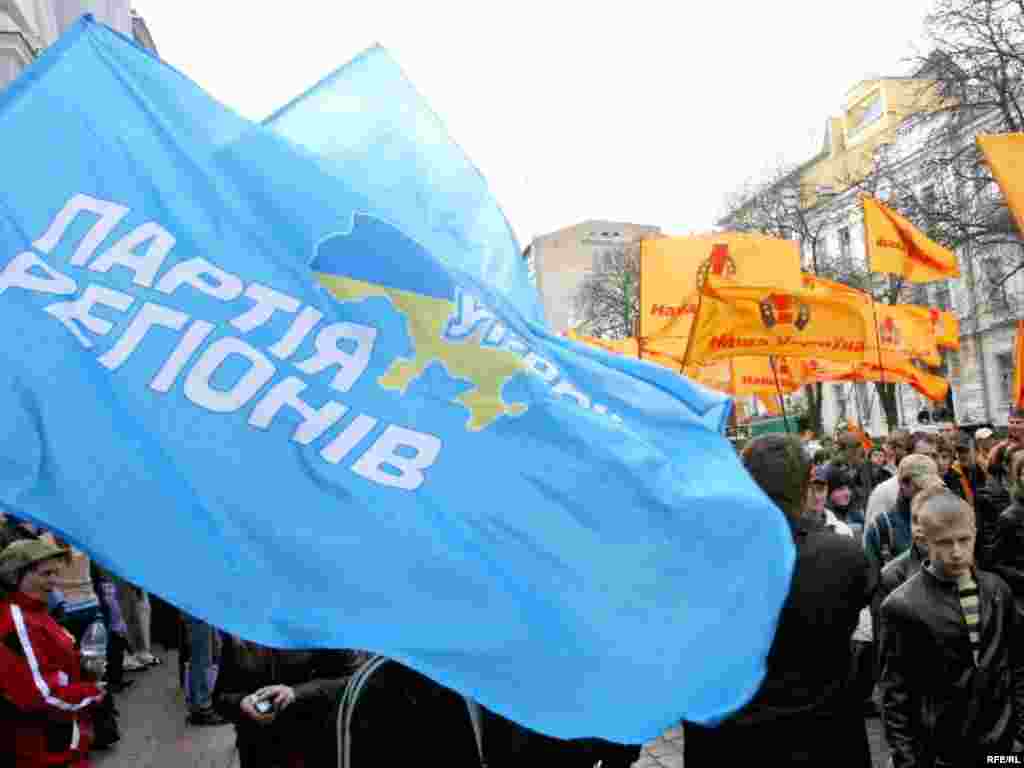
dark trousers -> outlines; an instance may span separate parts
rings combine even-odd
[[[864,702],[871,701],[877,677],[877,656],[874,643],[851,640],[852,649],[851,658],[852,665],[851,672],[851,684],[852,700],[856,702]]]

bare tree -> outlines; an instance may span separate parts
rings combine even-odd
[[[725,212],[718,223],[732,230],[756,232],[779,238],[797,240],[801,245],[803,270],[821,277],[864,289],[871,289],[868,273],[853,260],[844,257],[842,253],[830,253],[825,247],[825,233],[836,224],[832,216],[816,215],[804,207],[804,191],[800,185],[801,167],[780,163],[766,173],[763,178],[747,182],[726,198]],[[823,384],[817,383],[804,386],[804,394],[807,405],[807,418],[811,429],[818,433],[824,432],[822,418]]]
[[[937,0],[925,20],[925,29],[932,51],[916,60],[919,76],[934,81],[934,97],[939,98],[938,109],[927,109],[907,123],[906,130],[920,129],[926,134],[921,147],[921,175],[933,180],[937,195],[915,200],[911,218],[926,225],[929,236],[951,248],[962,248],[979,279],[976,299],[979,309],[999,315],[1017,313],[1006,291],[1006,282],[1024,267],[1024,248],[1002,196],[973,139],[977,133],[1024,132],[1024,0]]]
[[[582,319],[583,328],[590,334],[598,337],[616,339],[634,335],[639,314],[639,245],[605,249],[595,255],[593,268],[583,280],[575,300],[575,310]]]

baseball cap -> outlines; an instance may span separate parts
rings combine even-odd
[[[984,427],[975,431],[975,439],[983,440],[991,438],[994,434],[992,429]]]
[[[9,575],[39,562],[53,558],[69,556],[69,550],[40,539],[27,539],[12,542],[0,552],[0,575]]]

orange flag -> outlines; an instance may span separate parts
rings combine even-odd
[[[877,358],[857,364],[812,359],[803,361],[803,369],[802,373],[805,383],[834,382],[880,381],[907,384],[932,401],[940,402],[945,400],[949,389],[949,382],[945,379],[914,366],[910,361],[891,354],[885,354],[882,358],[883,365],[879,365]]]
[[[699,301],[699,288],[710,274],[724,279],[756,284],[771,284],[794,289],[800,287],[800,252],[798,243],[755,234],[726,232],[718,234],[687,237],[667,237],[642,240],[641,245],[639,290],[641,307],[639,329],[643,354],[650,348],[665,354],[684,357],[690,331]]]
[[[951,312],[929,308],[929,314],[935,327],[936,343],[939,348],[960,350],[960,340],[959,319]]]
[[[815,357],[843,362],[859,362],[877,352],[870,297],[853,289],[826,292],[800,289],[787,291],[773,285],[732,284],[712,274],[703,284],[700,306],[694,322],[690,342],[688,362],[702,362],[737,356]]]
[[[640,346],[637,338],[633,337],[621,339],[605,339],[582,335],[571,329],[564,332],[565,338],[618,355],[635,358],[640,357]],[[643,356],[644,361],[653,362],[678,372],[682,371],[682,358],[678,359],[655,350],[648,350]]]
[[[778,395],[769,394],[758,395],[758,399],[765,408],[767,415],[775,417],[783,415],[783,411],[782,404]]]
[[[1015,345],[1015,361],[1013,391],[1013,403],[1016,408],[1024,408],[1024,321],[1019,321],[1017,325],[1017,331]]]
[[[863,205],[868,261],[871,271],[890,273],[900,275],[910,282],[921,283],[950,278],[959,277],[960,273],[957,257],[953,252],[928,238],[909,221],[874,198],[864,195],[862,199]]]
[[[878,342],[883,353],[891,353],[912,359],[919,359],[931,366],[941,366],[942,359],[937,347],[936,322],[929,308],[912,305],[875,303],[874,308],[878,326]]]
[[[803,383],[801,376],[802,369],[794,361],[764,357],[740,357],[718,360],[704,364],[687,365],[685,372],[687,376],[711,389],[735,396],[743,396],[778,393],[790,393],[799,389]]]
[[[1002,191],[1020,232],[1024,233],[1024,177],[1024,132],[996,135],[977,136],[977,143]]]

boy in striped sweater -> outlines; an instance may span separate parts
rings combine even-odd
[[[919,571],[885,600],[881,608],[882,696],[884,724],[894,768],[909,766],[966,766],[985,763],[989,757],[1024,753],[1024,625],[1008,585],[998,576],[974,567],[975,521],[973,507],[949,492],[927,498],[917,513],[929,556]]]

